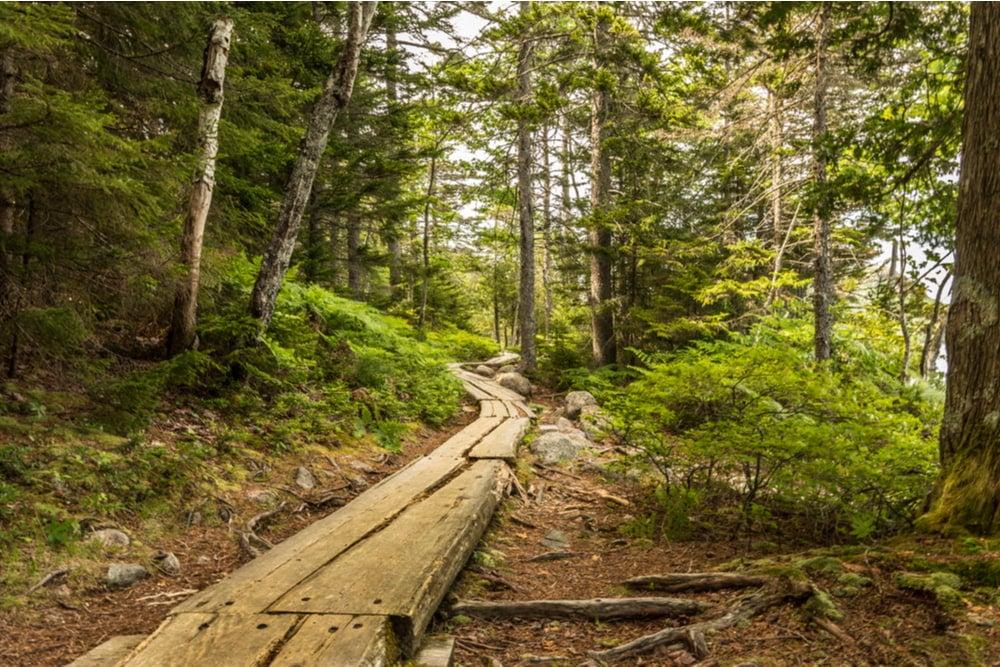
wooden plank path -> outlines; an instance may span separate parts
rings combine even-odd
[[[71,663],[69,667],[313,667],[359,667],[393,665],[406,658],[408,665],[450,666],[452,642],[437,640],[421,650],[433,614],[480,539],[510,482],[509,466],[530,423],[531,410],[520,395],[457,366],[452,368],[480,406],[480,417],[428,455],[415,460],[324,519],[316,522],[176,607],[149,637],[115,637]]]

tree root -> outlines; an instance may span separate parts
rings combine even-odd
[[[606,620],[628,618],[671,617],[685,617],[698,615],[712,606],[695,600],[672,598],[617,598],[613,599],[570,600],[540,600],[516,602],[498,601],[470,601],[458,602],[451,607],[451,613],[484,618],[575,618]]]
[[[239,533],[240,544],[244,551],[252,558],[256,558],[266,551],[275,546],[267,540],[257,535],[255,531],[259,524],[283,511],[287,506],[287,502],[282,502],[279,506],[273,509],[255,516],[246,523],[245,530]]]

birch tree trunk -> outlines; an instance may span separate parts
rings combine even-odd
[[[535,316],[535,236],[533,206],[532,163],[532,139],[531,130],[523,108],[529,102],[531,95],[530,69],[532,54],[531,36],[526,30],[521,39],[517,64],[518,102],[522,107],[518,122],[518,204],[520,228],[520,258],[519,309],[521,367],[526,371],[534,371],[537,366],[535,338],[536,329]],[[530,7],[530,3],[522,0],[519,5],[521,18],[526,20]]]
[[[196,339],[197,300],[200,277],[200,264],[205,226],[211,204],[215,180],[215,163],[218,150],[218,134],[224,97],[224,80],[234,23],[229,19],[220,19],[213,24],[205,51],[201,81],[198,87],[198,99],[204,105],[199,117],[198,132],[198,144],[201,150],[193,182],[188,211],[185,217],[182,236],[180,263],[187,270],[176,286],[171,325],[167,339],[167,354],[172,357],[194,347]]]
[[[591,98],[591,185],[590,198],[592,221],[589,237],[590,247],[590,293],[589,298],[591,311],[593,364],[598,367],[615,363],[616,359],[612,306],[612,263],[611,252],[612,234],[606,212],[611,183],[611,163],[605,147],[607,135],[607,121],[610,105],[610,90],[600,75],[605,73],[605,61],[609,38],[609,28],[607,20],[601,15],[601,4],[594,2],[594,6],[597,13],[594,38],[594,66],[598,76]]]
[[[997,138],[1000,132],[1000,30],[1000,4],[981,2],[971,4],[971,23],[965,91],[965,113],[963,121],[962,163],[959,184],[953,288],[946,332],[948,362],[945,407],[940,433],[941,471],[933,493],[931,511],[920,520],[925,527],[949,532],[958,528],[985,535],[1000,534],[1000,344],[1000,218],[1000,172],[996,167],[1000,154]]]
[[[350,2],[347,35],[343,50],[325,85],[321,98],[316,104],[305,134],[300,144],[297,159],[292,171],[273,235],[263,255],[260,269],[250,298],[249,313],[260,322],[260,332],[266,331],[274,313],[277,297],[290,264],[297,236],[319,164],[326,147],[330,130],[340,111],[346,107],[351,97],[360,59],[361,50],[378,2]]]
[[[832,352],[832,316],[830,310],[834,296],[832,265],[830,250],[831,223],[824,189],[826,182],[826,160],[821,143],[826,132],[828,74],[827,69],[827,39],[830,21],[830,2],[824,2],[821,7],[816,37],[815,83],[813,113],[813,182],[817,195],[817,200],[814,204],[814,279],[813,283],[814,317],[814,352],[817,363],[829,362]]]

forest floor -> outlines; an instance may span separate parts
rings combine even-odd
[[[657,593],[628,591],[622,582],[633,576],[788,566],[804,569],[817,589],[828,592],[842,617],[819,628],[811,615],[792,603],[777,605],[736,626],[708,636],[709,655],[698,660],[684,648],[674,646],[617,664],[670,666],[675,665],[1000,665],[1000,612],[996,580],[975,590],[970,582],[949,605],[940,590],[901,588],[899,572],[937,570],[988,572],[1000,553],[951,540],[907,537],[882,546],[813,548],[737,540],[707,532],[682,541],[639,537],[630,528],[644,512],[637,488],[600,473],[603,455],[598,447],[586,460],[560,468],[545,468],[523,460],[518,471],[528,496],[507,499],[445,604],[461,599],[513,600],[614,598]],[[176,576],[154,576],[131,588],[113,591],[102,584],[91,560],[79,564],[87,576],[72,574],[24,596],[22,591],[4,591],[5,596],[20,595],[21,602],[0,609],[0,664],[12,667],[63,665],[112,636],[150,633],[173,605],[226,576],[250,558],[240,547],[233,528],[261,511],[247,493],[225,497],[236,518],[229,522],[209,521],[147,541],[146,548],[176,553],[185,567]],[[440,613],[430,632],[456,636],[458,666],[580,665],[591,651],[602,650],[686,621],[649,619],[616,621],[546,619],[484,620]],[[313,469],[326,468],[332,480],[336,470],[361,470],[370,484],[437,446],[476,415],[470,405],[445,431],[414,433],[402,454],[387,456],[374,452],[331,453],[332,460],[307,460]],[[259,533],[275,543],[337,508],[317,510],[295,503]],[[742,593],[738,590],[687,595],[716,605],[694,621],[720,614]],[[537,560],[550,550],[540,543],[557,530],[570,540],[562,559]],[[269,469],[266,480],[285,480],[303,461],[291,455]],[[180,418],[159,424],[163,438],[173,426],[183,433],[189,428]],[[857,587],[842,586],[844,575],[859,575],[870,583]],[[264,482],[260,488],[281,488]]]

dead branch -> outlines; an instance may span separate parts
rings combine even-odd
[[[274,546],[272,543],[256,534],[256,529],[259,524],[283,511],[287,507],[287,502],[282,502],[279,506],[271,510],[258,514],[246,522],[245,530],[240,532],[240,543],[245,552],[253,558],[257,557]]]
[[[59,568],[61,569],[54,570],[45,575],[40,581],[29,588],[25,593],[25,595],[29,595],[40,588],[45,586],[56,579],[64,576],[72,572],[73,568]]]
[[[583,553],[560,550],[562,551],[552,551],[541,554],[528,559],[526,562],[539,562],[552,561],[573,558],[582,556]]]
[[[788,600],[801,600],[813,595],[810,585],[792,581],[772,578],[768,587],[740,598],[728,608],[724,614],[716,618],[675,628],[667,628],[656,633],[644,636],[622,645],[605,651],[592,651],[588,654],[598,663],[607,663],[648,654],[659,647],[682,643],[688,645],[690,633],[700,633],[715,632],[726,629],[750,618],[764,610]]]
[[[699,601],[674,598],[647,597],[643,598],[630,598],[575,600],[543,600],[512,602],[506,601],[461,601],[451,607],[451,613],[486,618],[578,618],[603,620],[629,618],[670,617],[693,616],[701,613],[713,605]]]
[[[774,581],[774,576],[721,572],[703,572],[701,573],[675,573],[635,577],[622,582],[628,587],[633,589],[652,590],[667,592],[698,592],[734,588],[743,588],[763,586]]]

